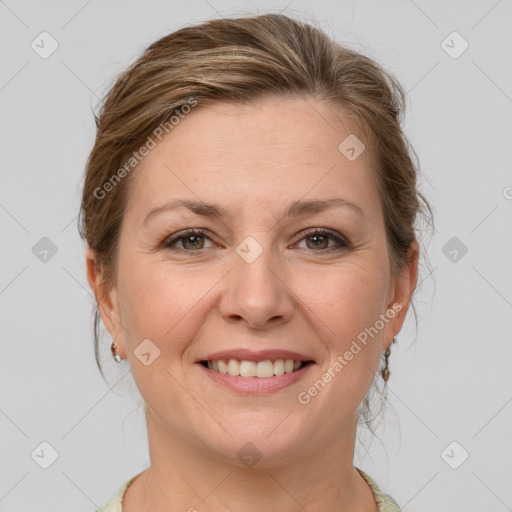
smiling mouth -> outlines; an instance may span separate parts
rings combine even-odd
[[[295,361],[292,359],[286,359],[266,360],[257,362],[253,361],[229,359],[225,360],[201,361],[200,364],[212,371],[233,376],[237,376],[251,378],[269,378],[286,374],[293,373],[304,367],[314,363],[314,361]]]

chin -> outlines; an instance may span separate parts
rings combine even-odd
[[[246,414],[244,418],[237,417],[228,430],[229,434],[220,427],[216,430],[217,434],[201,440],[208,450],[216,454],[221,458],[229,461],[238,466],[261,469],[268,468],[291,462],[303,454],[302,448],[307,441],[307,433],[297,431],[297,423],[283,421],[287,414],[271,414],[266,420],[256,413]],[[198,435],[204,435],[204,424]]]

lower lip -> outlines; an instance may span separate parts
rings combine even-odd
[[[233,376],[215,371],[211,370],[199,363],[196,363],[207,376],[215,382],[225,386],[237,392],[251,394],[266,394],[278,391],[297,382],[305,376],[313,364],[310,363],[303,367],[291,373],[266,378],[250,377]]]

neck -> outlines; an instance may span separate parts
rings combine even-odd
[[[291,459],[263,463],[264,458],[252,467],[245,467],[228,458],[223,458],[166,429],[147,407],[146,414],[151,466],[132,482],[123,499],[123,512],[163,511],[178,510],[193,512],[202,511],[235,511],[266,512],[270,510],[279,510],[283,512],[318,512],[326,510],[361,512],[377,512],[377,507],[371,490],[353,466],[353,457],[357,417],[350,418],[341,435],[329,442],[323,442],[324,451],[309,447],[305,447]]]

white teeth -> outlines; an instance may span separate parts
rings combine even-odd
[[[254,377],[257,375],[257,371],[256,364],[254,361],[244,361],[244,360],[240,362],[239,375],[245,377]]]
[[[221,373],[226,374],[227,372],[227,365],[224,360],[219,360],[218,363],[218,371]]]
[[[227,369],[227,373],[230,375],[235,376],[239,375],[240,366],[239,362],[233,359],[232,359],[228,361]]]
[[[295,361],[291,359],[286,360],[278,359],[274,361],[266,360],[257,362],[245,360],[238,361],[231,358],[229,361],[225,360],[211,361],[207,361],[207,367],[211,370],[234,376],[266,378],[283,375],[285,373],[290,373],[301,368],[304,362],[300,361]]]
[[[284,367],[285,373],[289,373],[293,372],[294,367],[294,363],[293,360],[286,360],[284,364]]]
[[[280,359],[279,359],[274,362],[273,367],[274,375],[278,376],[284,374],[285,368],[285,364],[284,360]],[[299,363],[298,361],[299,365],[300,367],[300,361]]]
[[[274,370],[272,361],[268,360],[264,361],[261,361],[256,364],[256,376],[261,378],[265,378],[272,377],[274,374]]]

